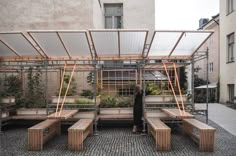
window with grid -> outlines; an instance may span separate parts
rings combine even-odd
[[[233,12],[234,10],[234,0],[226,0],[226,4],[227,2],[226,6],[227,8],[226,9],[226,13],[227,15]]]
[[[232,102],[234,101],[234,84],[228,84],[228,91],[229,95],[228,93],[229,97],[229,101]]]
[[[123,4],[121,3],[117,4],[104,4],[104,8],[105,24],[105,29],[119,29],[123,28]]]
[[[227,63],[234,62],[234,33],[232,33],[228,35],[227,38]]]
[[[212,62],[210,63],[209,64],[209,72],[213,72],[213,62]]]

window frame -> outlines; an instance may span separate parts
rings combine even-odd
[[[104,28],[107,29],[122,29],[123,27],[123,3],[104,3]],[[106,7],[108,6],[120,6],[121,10],[119,11],[121,12],[113,15],[111,14],[106,14]],[[111,18],[112,22],[112,26],[111,28],[107,28],[106,18]],[[115,24],[116,22],[114,21],[118,19],[119,17],[120,19],[120,23],[116,25]]]
[[[226,0],[226,16],[232,13],[233,11],[234,13],[234,0]]]
[[[227,35],[227,62],[225,63],[230,63],[234,62],[234,58],[235,60],[234,56],[234,52],[235,40],[235,36],[234,32]]]

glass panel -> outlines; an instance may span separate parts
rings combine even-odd
[[[122,16],[123,14],[123,4],[104,4],[105,16]]]
[[[0,57],[5,56],[17,56],[14,52],[10,50],[7,46],[0,41]]]
[[[210,34],[211,33],[197,32],[186,32],[181,39],[181,40],[172,54],[172,56],[176,56],[181,55],[179,56],[185,55],[189,56],[193,54],[193,53],[204,41]]]
[[[156,32],[155,36],[152,43],[149,54],[149,56],[168,56],[173,48],[174,46],[177,42],[182,32]]]
[[[0,36],[4,42],[5,42],[11,47],[18,53],[21,55],[39,55],[39,54],[28,41],[24,38],[22,34],[18,33],[13,33],[15,34],[11,33],[13,34],[0,34]]]
[[[112,17],[110,16],[106,16],[105,19],[105,29],[112,29],[113,27],[113,23],[112,25],[113,21],[112,23]]]
[[[68,56],[62,44],[61,43],[59,38],[55,32],[38,32],[34,33],[31,33],[36,40],[44,51],[50,56]]]
[[[78,32],[68,33],[60,32],[61,39],[62,39],[65,45],[71,56],[91,56],[90,50],[88,44],[88,43],[85,32]]]
[[[120,32],[120,51],[121,55],[127,55],[131,54],[136,55],[142,55],[142,50],[143,52],[144,45],[146,34],[146,32]]]
[[[97,54],[100,55],[114,55],[118,56],[118,36],[117,32],[91,32],[94,43],[96,50]]]

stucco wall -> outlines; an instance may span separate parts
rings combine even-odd
[[[92,17],[93,16],[92,7],[93,7],[92,0],[33,0],[35,1],[29,0],[0,0],[0,8],[1,12],[0,17],[0,31],[23,30],[32,30],[36,29],[41,30],[49,29],[53,30],[66,29],[84,29],[93,28],[93,24]]]
[[[227,35],[233,32],[235,33],[235,36],[234,41],[236,41],[236,11],[228,15],[226,15],[226,1],[224,0],[220,0],[220,27],[221,25],[220,32],[220,102],[224,102],[223,103],[229,100],[229,96],[227,84],[235,84],[235,88],[236,86],[236,62],[230,63],[227,64],[226,58],[227,50]],[[234,42],[234,60],[236,61],[236,42]],[[234,3],[234,10],[236,10],[236,3]],[[235,95],[236,93],[236,87],[235,89]]]

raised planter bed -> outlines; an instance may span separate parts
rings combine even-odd
[[[1,99],[0,103],[3,104],[11,104],[15,103],[15,97],[1,97]]]
[[[147,95],[149,96],[145,96],[145,104],[165,103],[172,103],[170,102],[174,103],[173,102],[175,103],[175,100],[173,95]],[[188,102],[188,97],[185,95],[182,96],[184,102],[186,102],[184,103]],[[177,97],[178,101],[181,101],[181,97],[179,95],[175,96]]]
[[[19,108],[21,109],[17,109],[16,112],[17,115],[47,115],[47,111],[46,108]]]

